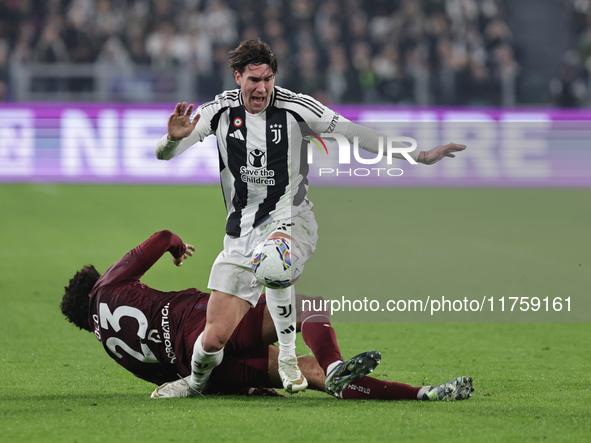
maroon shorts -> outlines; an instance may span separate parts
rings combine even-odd
[[[263,294],[259,300],[257,306],[249,310],[237,327],[224,348],[224,357],[222,362],[212,373],[206,394],[243,394],[248,387],[271,387],[268,371],[268,345],[262,343],[262,330],[263,316],[266,304],[266,300]],[[188,362],[190,362],[194,342],[203,330],[204,325],[185,334],[184,340],[187,352]]]

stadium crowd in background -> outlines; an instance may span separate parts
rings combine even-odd
[[[572,48],[566,51],[556,76],[550,83],[550,100],[553,105],[564,107],[576,107],[584,105],[588,102],[589,84],[591,77],[591,0],[563,0],[570,13],[571,21],[570,26],[574,43]]]
[[[283,68],[278,75],[279,83],[290,89],[313,95],[325,104],[358,103],[386,103],[432,105],[512,105],[524,103],[520,98],[520,62],[524,56],[508,25],[503,0],[376,0],[369,2],[357,0],[66,0],[0,0],[0,100],[16,100],[15,86],[11,84],[10,63],[85,63],[108,62],[124,68],[133,66],[164,70],[183,68],[189,70],[196,80],[197,101],[209,100],[214,93],[232,86],[232,72],[226,68],[227,52],[242,40],[260,37],[273,47]],[[550,82],[549,93],[540,90],[541,99],[558,106],[581,106],[588,103],[591,66],[591,0],[561,0],[569,12],[573,45],[562,60],[556,60],[556,78]],[[62,80],[36,79],[32,87],[36,90],[86,91],[96,86],[90,79],[74,78]],[[171,89],[171,79],[163,76],[152,88],[164,91]]]
[[[197,80],[198,100],[209,100],[214,92],[233,86],[232,72],[226,66],[227,52],[242,40],[259,37],[268,42],[277,54],[280,66],[277,81],[287,88],[313,95],[325,103],[384,103],[466,105],[508,105],[516,103],[515,94],[503,94],[502,90],[511,92],[519,73],[511,32],[505,20],[501,0],[376,0],[368,3],[358,0],[240,0],[2,0],[0,6],[0,97],[11,99],[9,63],[44,62],[92,63],[103,60],[121,66],[133,64],[166,69],[182,67],[191,71]],[[67,88],[83,90],[93,85],[83,79],[70,79],[68,84],[35,84],[36,88]]]

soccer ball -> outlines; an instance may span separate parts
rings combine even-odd
[[[289,239],[278,237],[273,237],[266,240],[255,249],[251,267],[258,281],[267,288],[286,288],[295,283],[300,276],[303,270],[303,264],[300,258],[299,246]]]

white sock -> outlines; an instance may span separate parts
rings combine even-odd
[[[430,391],[433,388],[430,386],[425,386],[420,389],[417,394],[417,399],[419,400],[423,400],[423,395]]]
[[[277,334],[279,343],[279,360],[289,356],[295,356],[296,342],[296,319],[295,290],[293,286],[286,288],[276,289],[266,288],[266,298],[267,306],[273,320]]]
[[[203,350],[202,339],[203,331],[198,337],[194,345],[191,364],[192,375],[191,373],[190,383],[192,387],[198,390],[203,390],[214,368],[218,366],[223,361],[223,348],[217,352],[209,353]]]
[[[343,362],[339,360],[332,363],[327,367],[327,371],[326,375],[330,374],[336,366],[337,366]]]

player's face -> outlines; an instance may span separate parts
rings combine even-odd
[[[241,87],[242,95],[246,110],[250,113],[255,114],[262,111],[266,106],[271,96],[275,81],[275,75],[268,64],[262,64],[260,65],[248,65],[242,74],[235,72],[235,79],[238,85]]]

